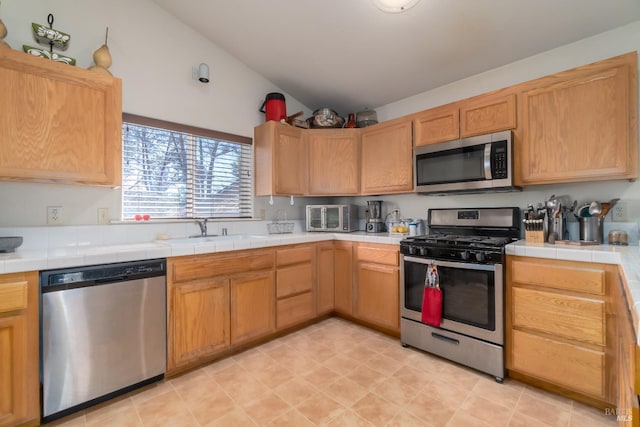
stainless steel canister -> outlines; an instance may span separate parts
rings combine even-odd
[[[603,217],[579,217],[579,236],[580,240],[585,241],[595,241],[599,243],[603,243]]]

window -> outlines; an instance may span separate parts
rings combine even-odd
[[[227,218],[248,218],[252,216],[252,142],[250,138],[137,116],[124,113],[123,118],[122,219],[134,219],[136,215],[147,214],[153,219],[208,217]]]

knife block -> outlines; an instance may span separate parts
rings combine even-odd
[[[526,230],[525,231],[525,239],[527,243],[536,243],[543,244],[545,241],[545,234],[543,230],[532,231]]]

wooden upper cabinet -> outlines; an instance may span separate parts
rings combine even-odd
[[[354,195],[360,193],[360,132],[356,130],[326,130],[310,130],[306,132],[308,140],[309,188],[309,195]]]
[[[255,196],[274,195],[302,195],[306,193],[307,173],[307,158],[306,145],[303,139],[302,129],[273,121],[269,121],[259,126],[254,129],[255,167]]]
[[[460,136],[459,118],[460,112],[458,105],[454,104],[449,104],[423,111],[415,115],[413,119],[413,127],[414,145],[419,146],[426,145],[458,139]]]
[[[633,52],[522,84],[518,96],[520,118],[516,137],[517,147],[516,170],[520,170],[520,184],[537,184],[638,178],[638,122],[637,53]]]
[[[512,129],[516,128],[516,94],[510,94],[505,95],[500,93],[493,94],[482,95],[460,102],[460,137],[465,137]]]
[[[413,191],[412,121],[407,118],[401,118],[362,129],[362,164],[361,193],[365,195],[409,192]]]
[[[121,185],[122,117],[122,92],[120,79],[40,58],[10,49],[1,49],[0,54],[0,121],[0,179],[9,180],[51,181],[111,186]]]

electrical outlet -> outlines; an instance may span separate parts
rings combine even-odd
[[[47,207],[47,224],[50,225],[62,225],[63,223],[62,212],[62,207],[60,206],[53,206],[51,207]]]
[[[97,213],[98,220],[98,224],[109,224],[109,209],[107,208],[98,208]]]
[[[623,222],[627,220],[627,215],[626,211],[625,206],[620,204],[616,204],[613,208],[611,213],[612,221],[615,222]]]

